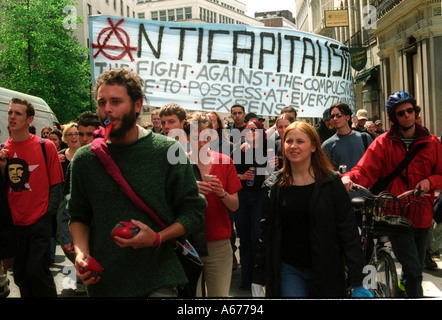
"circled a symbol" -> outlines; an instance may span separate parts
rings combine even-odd
[[[111,60],[122,60],[127,54],[133,63],[134,59],[131,51],[135,51],[138,49],[135,47],[130,47],[130,38],[127,32],[119,26],[125,21],[122,19],[115,24],[114,25],[112,21],[109,17],[107,20],[110,26],[102,29],[99,34],[97,38],[97,43],[92,43],[92,48],[99,50],[93,55],[95,59],[100,53],[107,58]],[[109,41],[114,35],[120,44],[121,45],[116,45],[108,44]],[[110,55],[106,50],[123,51],[118,55]],[[104,36],[103,43],[101,41]]]

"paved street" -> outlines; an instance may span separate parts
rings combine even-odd
[[[55,278],[57,288],[58,296],[64,298],[68,298],[72,299],[85,296],[77,295],[74,289],[75,283],[74,278],[75,274],[73,265],[64,255],[60,246],[57,246],[55,261],[51,268]],[[440,269],[433,271],[425,271],[423,285],[425,297],[430,298],[442,299],[442,259],[435,259]],[[240,273],[240,266],[238,269],[233,272],[231,289],[230,293],[231,297],[239,297],[243,298],[250,297],[250,292],[239,289]],[[12,274],[9,273],[8,275],[11,282],[10,286],[11,292],[8,298],[19,298],[20,294],[18,288],[14,283]],[[400,272],[400,266],[398,263],[398,275]]]

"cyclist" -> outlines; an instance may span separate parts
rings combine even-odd
[[[369,147],[364,155],[353,169],[342,177],[342,181],[349,192],[353,186],[353,182],[369,188],[381,177],[385,178],[400,164],[407,154],[422,143],[426,143],[402,172],[391,181],[385,189],[396,195],[419,186],[422,191],[431,195],[422,199],[426,203],[420,220],[411,221],[415,227],[414,234],[409,234],[389,237],[396,257],[402,266],[402,280],[408,297],[423,297],[422,276],[428,231],[431,226],[433,215],[434,191],[442,188],[442,146],[437,137],[429,133],[427,129],[416,123],[417,115],[421,109],[416,106],[416,99],[410,94],[400,90],[390,95],[386,104],[387,113],[392,125],[388,131],[380,135]]]

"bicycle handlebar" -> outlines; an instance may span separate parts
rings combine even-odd
[[[424,192],[421,188],[422,187],[418,187],[411,190],[406,191],[397,197],[400,199],[401,199],[408,196],[413,195],[417,197],[420,197],[429,196],[429,194],[425,193]]]
[[[369,198],[374,198],[376,197],[369,189],[357,184],[353,183],[352,189],[351,190],[352,192],[361,191]]]
[[[375,195],[367,188],[363,186],[354,183],[352,189],[353,193],[355,191],[362,191],[365,195],[367,198],[372,199],[391,197],[393,198],[400,199],[413,195],[417,197],[429,196],[429,194],[425,194],[421,188],[419,187],[406,191],[398,196],[386,191],[381,192],[379,195]]]

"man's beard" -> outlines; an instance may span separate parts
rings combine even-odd
[[[134,109],[135,109],[135,105],[133,104],[130,112],[124,115],[122,119],[121,120],[121,124],[120,128],[116,129],[112,129],[109,135],[110,138],[113,138],[119,140],[119,139],[123,139],[128,131],[133,128],[134,124],[136,123],[137,117],[137,116]]]

